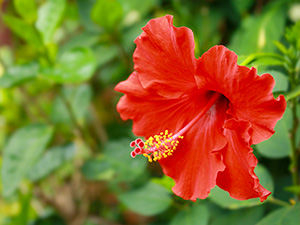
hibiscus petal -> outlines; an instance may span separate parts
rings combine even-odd
[[[121,97],[117,105],[117,110],[124,121],[129,119],[133,120],[133,133],[138,136],[143,136],[147,138],[158,133],[167,129],[174,131],[178,131],[188,118],[183,116],[180,118],[176,115],[182,115],[186,107],[186,105],[190,105],[189,101],[186,97],[179,100],[168,99],[157,94],[152,92],[151,90],[147,90],[142,87],[135,72],[125,81],[120,83],[115,89],[118,91],[127,93]],[[175,123],[173,118],[177,118]]]
[[[134,69],[138,72],[142,86],[147,89],[152,89],[161,95],[171,98],[176,98],[181,96],[192,89],[196,87],[194,76],[196,61],[194,54],[194,39],[192,31],[185,27],[175,28],[172,23],[173,17],[167,14],[166,16],[150,20],[143,29],[144,32],[135,40],[137,46],[133,55],[134,63]]]
[[[244,66],[237,66],[237,55],[223,46],[215,46],[201,56],[197,69],[195,78],[198,86],[200,89],[202,88],[215,91],[221,93],[228,98],[231,103],[230,113],[234,117],[241,120],[245,120],[250,122],[253,130],[251,144],[255,144],[267,139],[273,134],[275,125],[282,116],[284,112],[286,105],[284,97],[280,96],[275,100],[272,91],[275,82],[271,75],[267,74],[258,77],[255,67],[250,69]]]
[[[144,89],[141,85],[139,78],[139,77],[136,71],[134,71],[128,78],[128,79],[117,84],[115,88],[116,91],[126,94],[133,95],[136,97],[146,99],[150,98],[153,99],[162,99],[162,96],[157,95],[157,93],[153,92],[154,91]]]
[[[206,105],[210,98],[211,94],[199,91],[190,95],[186,95],[178,99],[169,99],[159,95],[153,91],[143,88],[139,80],[140,77],[138,73],[133,72],[127,80],[120,83],[115,87],[115,90],[126,94],[121,97],[117,105],[117,110],[123,120],[133,119],[133,133],[138,136],[143,136],[147,138],[167,129],[175,134],[177,132],[182,128],[197,115],[199,111]]]
[[[187,119],[185,117],[177,118],[176,124],[172,118],[176,117],[176,114],[179,113],[185,109],[185,103],[181,104],[174,100],[170,100],[166,99],[162,100],[152,100],[145,101],[144,99],[129,95],[123,95],[117,105],[117,110],[120,114],[123,120],[132,119],[133,121],[133,127],[132,132],[137,136],[143,136],[147,138],[158,133],[167,129],[170,130],[179,130]]]
[[[251,198],[255,198],[259,197],[261,201],[264,201],[271,193],[259,184],[259,180],[255,174],[253,169],[257,166],[257,161],[250,146],[250,140],[251,138],[249,133],[251,130],[251,126],[249,122],[243,121],[238,121],[234,119],[231,119],[225,122],[224,129],[224,133],[228,141],[228,145],[221,152],[223,156],[223,160],[226,167],[224,171],[219,173],[217,179],[217,185],[221,188],[229,192],[230,196],[236,199],[241,200],[245,200]]]
[[[171,177],[175,180],[176,184],[173,188],[173,192],[177,195],[187,200],[196,201],[197,197],[203,199],[207,197],[210,191],[216,184],[216,180],[217,174],[225,168],[224,164],[222,160],[222,156],[218,151],[226,145],[227,141],[220,131],[225,119],[228,102],[223,96],[210,109],[184,136],[184,138],[180,141],[178,146],[173,155],[161,160],[160,163],[165,174]]]

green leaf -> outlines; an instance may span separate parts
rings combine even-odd
[[[99,29],[99,28],[91,19],[91,11],[94,5],[97,0],[76,0],[78,7],[78,11],[80,19],[80,20],[85,28],[90,31],[98,31]]]
[[[240,14],[241,14],[246,11],[254,4],[254,0],[231,0],[231,2],[233,6],[239,13]]]
[[[171,221],[170,225],[207,225],[209,221],[209,212],[206,206],[204,205],[193,205],[193,206],[179,212]]]
[[[167,190],[163,187],[154,183],[150,182],[139,189],[128,192],[120,195],[119,198],[120,202],[122,203],[131,210],[142,215],[148,216],[152,216],[161,213],[167,209],[170,205],[172,201],[170,196]]]
[[[132,181],[137,178],[144,173],[147,164],[147,160],[143,156],[137,157],[133,159],[130,155],[131,150],[129,146],[130,140],[126,139],[121,140],[108,142],[104,147],[104,152],[101,158],[87,161],[82,168],[82,172],[87,179],[94,180],[110,180],[113,178],[113,182],[128,182]]]
[[[43,124],[31,124],[21,128],[14,133],[9,139],[7,144],[4,149],[2,172],[3,195],[7,197],[14,193],[22,179],[24,178],[45,149],[53,133],[53,128]]]
[[[293,45],[296,49],[300,50],[300,42],[299,38],[300,34],[300,21],[298,21],[298,22],[294,24],[294,25],[289,28],[286,29],[286,31],[285,36],[288,42]]]
[[[152,9],[159,5],[159,1],[157,0],[142,0],[144,1],[136,0],[129,0],[131,1],[125,0],[118,0],[118,1],[122,6],[123,12],[125,16],[123,21],[126,26],[132,25],[134,23],[139,21],[145,17]]]
[[[29,193],[18,193],[18,202],[20,205],[20,209],[18,214],[12,218],[11,225],[22,225],[30,223],[30,213],[34,213],[34,211],[31,205],[32,196],[31,189]],[[26,191],[28,191],[27,189]]]
[[[59,58],[57,62],[53,68],[42,68],[42,75],[58,83],[80,83],[86,81],[91,78],[94,73],[96,69],[96,60],[94,55],[90,49],[86,48],[76,48],[63,53]]]
[[[254,61],[254,62],[249,65],[257,68],[259,66],[282,66],[284,65],[284,61],[280,60],[281,59],[271,58],[261,58]]]
[[[93,159],[85,162],[81,170],[85,178],[86,178],[89,180],[103,181],[111,180],[115,175],[115,171],[113,167],[104,159]]]
[[[91,17],[94,22],[100,26],[108,30],[108,31],[112,31],[115,30],[118,25],[121,21],[123,16],[123,12],[122,7],[118,1],[114,0],[98,0],[94,6],[91,13]]]
[[[216,187],[212,189],[210,194],[209,197],[211,201],[220,206],[224,208],[232,209],[236,209],[246,207],[250,207],[263,204],[258,200],[260,199],[251,199],[242,201],[234,199],[229,196],[228,192],[225,191],[216,186]],[[274,189],[274,184],[271,176],[267,170],[267,169],[262,166],[262,165],[258,164],[254,171],[259,179],[262,186],[266,188],[268,190],[272,192]]]
[[[105,159],[111,166],[115,171],[116,175],[115,176],[115,181],[132,181],[142,174],[143,174],[146,168],[148,161],[144,156],[138,156],[133,159],[130,154],[132,150],[129,145],[131,140],[125,139],[120,140],[108,142],[104,147],[104,155]]]
[[[99,35],[94,33],[87,32],[83,32],[81,33],[76,35],[69,38],[68,42],[64,43],[64,45],[60,48],[61,52],[65,52],[76,48],[94,48],[94,47],[99,41]]]
[[[192,19],[192,25],[191,29],[195,30],[195,43],[197,47],[196,48],[196,55],[202,54],[203,53],[208,50],[211,46],[219,44],[221,40],[221,36],[218,30],[225,18],[224,17],[223,13],[220,9],[213,7],[208,7],[206,12],[204,13],[196,13]],[[197,52],[197,49],[199,49],[199,52]]]
[[[1,64],[6,67],[8,67],[12,66],[14,62],[13,49],[8,46],[1,46],[0,49],[0,56]]]
[[[289,210],[289,208],[285,207],[277,210],[276,210],[269,214],[264,218],[260,221],[259,222],[257,225],[279,225],[283,224],[281,222],[282,220]]]
[[[261,220],[257,225],[289,225],[300,224],[300,215],[299,217],[300,206],[299,201],[295,206],[291,207],[285,207],[274,211]]]
[[[54,101],[51,112],[51,121],[55,123],[66,123],[71,122],[70,114],[69,113],[63,100],[62,99],[61,95],[63,94],[66,98],[67,100],[70,104],[73,112],[75,116],[79,123],[83,124],[88,114],[89,106],[91,101],[92,95],[92,91],[91,87],[86,84],[81,84],[83,85],[77,86],[64,87],[61,94],[57,96],[57,97]]]
[[[300,210],[300,204],[298,201],[295,206],[288,210],[288,211],[285,216],[282,220],[282,224],[300,224],[300,218],[299,214]]]
[[[106,64],[113,59],[118,56],[118,52],[119,54],[117,47],[113,45],[100,45],[96,47],[94,51],[97,59],[97,62],[98,66],[102,66]]]
[[[209,224],[211,225],[239,225],[253,225],[257,223],[262,217],[264,212],[264,208],[263,206],[260,206],[256,207],[252,207],[235,210],[227,210],[211,216],[212,218],[212,223]]]
[[[32,23],[36,20],[37,16],[37,13],[35,0],[14,0],[14,6],[19,15],[23,17],[28,23]]]
[[[266,6],[263,11],[263,14],[258,16],[250,16],[242,21],[241,27],[234,35],[229,46],[229,48],[235,51],[239,55],[245,54],[246,55],[250,54],[254,52],[272,52],[276,46],[273,43],[274,40],[279,40],[283,33],[285,24],[287,7],[285,1],[275,1]]]
[[[122,80],[123,75],[127,73],[126,70],[124,63],[123,63],[118,60],[116,60],[109,63],[102,65],[101,70],[98,76],[99,80],[101,80],[102,83],[106,85],[110,85],[112,83],[118,82],[121,78]]]
[[[279,209],[269,214],[264,218],[260,221],[259,222],[257,225],[281,225],[280,221],[288,211],[290,209],[285,207],[280,209]]]
[[[36,27],[37,29],[40,33],[42,37],[44,45],[45,44],[47,44],[51,42],[54,31],[61,19],[63,15],[63,13],[65,9],[66,1],[64,0],[48,0],[47,2],[38,9],[38,18],[36,22]]]
[[[287,55],[288,54],[288,50],[286,48],[281,42],[277,41],[273,41],[274,44],[277,48],[282,54]]]
[[[286,92],[288,89],[289,82],[287,76],[286,76],[282,73],[278,71],[274,70],[266,70],[268,71],[264,71],[260,73],[263,74],[267,73],[272,75],[275,80],[276,83],[274,88],[273,89],[273,93],[276,92]]]
[[[73,144],[70,144],[66,145],[56,146],[49,149],[43,156],[32,168],[29,172],[28,174],[28,178],[33,181],[37,181],[45,177],[68,161],[74,156],[75,151],[75,147]]]
[[[285,58],[281,55],[277,53],[257,52],[258,53],[253,53],[247,56],[241,56],[238,61],[239,65],[248,66],[267,65],[282,65],[285,60]]]
[[[38,33],[35,29],[35,28],[29,25],[22,20],[13,16],[9,15],[4,15],[2,18],[4,22],[18,37],[31,44],[36,46],[40,46],[42,44],[41,39]]]
[[[279,158],[288,157],[291,153],[291,144],[289,138],[289,132],[290,126],[292,123],[292,114],[291,110],[288,106],[281,120],[278,121],[274,129],[275,133],[271,138],[256,145],[256,148],[260,154],[266,157],[271,158]]]
[[[4,73],[2,77],[0,77],[0,87],[3,88],[9,88],[20,85],[24,83],[29,80],[31,80],[36,77],[39,69],[39,65],[36,63],[28,63],[30,64],[17,65],[8,68],[8,70]]]
[[[165,175],[164,175],[160,178],[156,178],[158,177],[152,178],[152,180],[151,181],[155,183],[159,184],[164,187],[172,193],[172,187],[176,186],[175,185],[175,181],[171,178]]]

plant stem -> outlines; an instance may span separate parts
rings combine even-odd
[[[286,97],[286,101],[288,101],[299,96],[300,96],[300,86],[299,86],[292,91],[288,93],[287,93],[285,97]]]
[[[111,38],[111,42],[117,47],[119,54],[121,58],[121,59],[125,65],[128,72],[131,72],[133,68],[133,66],[132,61],[130,57],[127,53],[123,46],[120,42],[119,38],[120,34],[117,32],[115,33],[113,33],[110,38]]]
[[[297,148],[296,138],[297,130],[299,125],[299,121],[297,115],[297,98],[293,98],[295,99],[292,99],[292,108],[293,126],[291,132],[292,151],[291,166],[291,170],[293,181],[293,185],[297,185],[299,184],[298,165],[299,150]]]
[[[292,128],[290,132],[291,138],[291,144],[292,150],[291,161],[291,165],[290,169],[292,174],[293,185],[297,186],[299,183],[299,170],[298,172],[299,166],[298,160],[299,156],[299,151],[297,145],[297,138],[296,140],[298,125],[299,127],[299,121],[298,117],[297,110],[298,97],[294,97],[294,98],[290,100],[291,104],[293,124]],[[292,60],[293,63],[292,63],[291,67],[288,72],[290,80],[291,90],[292,93],[296,91],[297,89],[297,73],[295,69],[296,67],[296,62]],[[298,199],[300,199],[300,195],[297,195]]]
[[[85,142],[93,152],[97,152],[97,146],[96,144],[85,131],[82,127],[78,122],[76,117],[73,111],[72,107],[70,103],[63,92],[62,92],[61,96],[64,103],[72,121],[81,139],[85,141]]]
[[[269,197],[268,201],[274,204],[286,207],[292,207],[290,206],[292,205],[287,202],[283,201],[279,199],[277,199],[272,196],[270,197]]]
[[[97,111],[93,103],[93,101],[90,105],[90,110],[94,123],[92,124],[95,130],[96,134],[98,138],[101,142],[103,144],[105,144],[106,143],[108,139],[107,134],[99,117],[97,113]]]
[[[25,88],[25,87],[20,86],[19,89],[19,90],[21,93],[25,101],[27,102],[26,105],[29,104],[27,105],[32,105],[36,106],[37,109],[40,116],[41,117],[49,124],[52,124],[43,108],[41,106],[36,100],[36,99],[30,96]],[[28,111],[30,110],[28,109],[27,109]]]

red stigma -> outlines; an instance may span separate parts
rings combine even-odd
[[[134,147],[136,144],[135,140],[134,142],[133,140],[130,144],[130,147]]]

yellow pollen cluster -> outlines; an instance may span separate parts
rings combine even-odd
[[[147,157],[149,162],[151,162],[159,160],[163,158],[167,158],[167,157],[172,155],[179,143],[179,138],[181,139],[184,137],[182,136],[173,135],[172,133],[168,133],[168,130],[165,130],[165,132],[162,132],[158,135],[151,136],[145,143],[144,149],[148,153],[144,153],[143,156]]]

